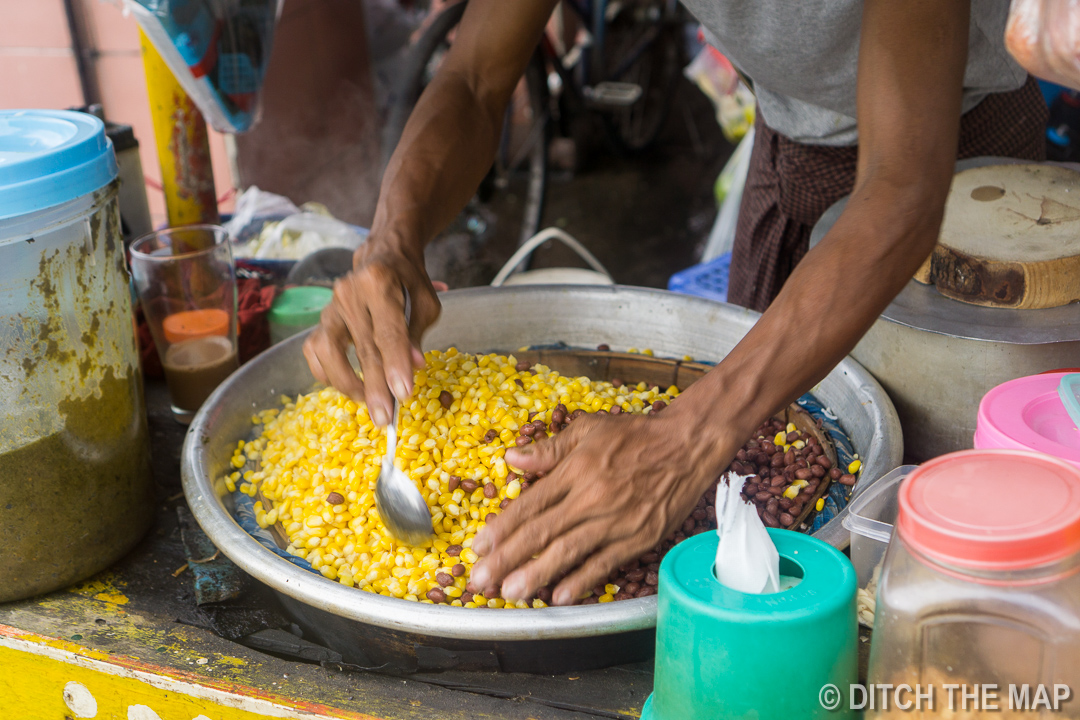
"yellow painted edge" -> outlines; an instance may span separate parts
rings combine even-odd
[[[216,682],[185,672],[144,662],[130,657],[109,655],[65,641],[0,625],[0,666],[5,670],[0,676],[0,697],[6,698],[0,705],[5,717],[63,717],[45,712],[49,707],[66,714],[65,688],[75,682],[88,689],[100,706],[95,718],[129,718],[131,706],[142,705],[162,717],[200,720],[211,711],[215,720],[253,720],[257,718],[283,718],[291,720],[318,720],[324,718],[338,718],[342,720],[380,720],[374,716],[347,711],[314,703],[293,700],[255,688],[224,682]],[[143,714],[138,717],[154,718],[154,714]]]

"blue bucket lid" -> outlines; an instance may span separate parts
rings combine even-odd
[[[93,192],[111,182],[117,175],[117,164],[111,143],[106,136],[103,122],[92,115],[70,111],[38,110],[2,110],[0,114],[0,220],[6,219],[51,207]]]

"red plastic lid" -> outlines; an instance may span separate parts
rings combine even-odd
[[[1058,561],[1080,552],[1080,471],[1063,461],[1041,454],[1015,450],[973,450],[949,454],[925,463],[907,477],[899,492],[898,532],[908,546],[932,558],[958,567],[1002,571],[1026,569]]]

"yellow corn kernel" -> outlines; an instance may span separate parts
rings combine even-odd
[[[602,595],[597,598],[599,603],[603,603],[610,602],[614,600],[614,596],[610,593],[606,593]]]
[[[281,397],[281,408],[257,412],[251,421],[259,426],[257,439],[237,442],[229,460],[232,467],[222,480],[226,488],[254,496],[262,490],[255,520],[263,527],[279,523],[287,537],[289,552],[308,559],[317,571],[348,586],[389,597],[431,603],[425,593],[436,585],[434,574],[464,563],[467,572],[444,589],[451,605],[469,607],[526,608],[531,604],[475,596],[470,603],[461,603],[469,569],[478,559],[470,544],[489,513],[499,514],[499,499],[520,497],[521,481],[506,482],[510,470],[503,456],[531,411],[549,423],[555,404],[592,411],[616,407],[638,414],[658,400],[676,398],[679,388],[672,386],[665,391],[642,384],[618,387],[584,377],[564,377],[539,364],[519,374],[513,356],[464,354],[452,349],[427,353],[428,368],[417,370],[413,398],[403,402],[398,422],[401,434],[396,463],[416,482],[430,508],[436,537],[415,549],[397,544],[385,531],[375,507],[373,491],[386,445],[385,432],[373,426],[366,407],[329,388],[291,398]],[[467,493],[462,487],[449,491],[450,476],[477,482],[481,487]],[[483,483],[491,482],[499,492],[495,499],[483,496]],[[330,508],[326,503],[331,491],[340,494],[344,501]],[[453,544],[463,549],[454,559],[444,553]],[[444,390],[453,399],[448,409],[439,398]],[[611,585],[604,594],[613,596],[619,589]],[[493,429],[498,434],[485,443],[484,437]]]
[[[783,446],[786,442],[786,433],[782,432],[778,432],[773,439],[773,443],[778,446]]]
[[[797,497],[799,493],[799,489],[798,489],[793,485],[784,490],[783,497],[790,499],[793,499]]]
[[[620,589],[617,585],[609,583],[605,585],[605,593],[607,594],[614,595],[618,593]]]
[[[825,505],[825,498],[823,497],[817,500],[815,506],[815,510],[819,512],[823,510]]]
[[[860,469],[862,465],[861,460],[856,459],[851,462],[848,466],[848,474],[856,474]]]

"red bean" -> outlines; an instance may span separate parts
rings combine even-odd
[[[654,571],[649,571],[651,572],[646,573],[645,580],[646,585],[653,586],[657,586],[659,581],[658,573]]]
[[[451,570],[453,577],[460,577],[464,575],[466,571],[465,565],[458,563],[453,566]]]
[[[611,349],[609,345],[605,343],[603,343],[597,346],[597,350],[603,352],[607,352]]]
[[[851,486],[855,484],[856,480],[856,476],[852,474],[844,474],[837,480],[842,484],[847,486]]]
[[[520,435],[522,436],[517,437],[515,441],[516,445],[520,447],[528,444],[532,442],[532,438],[524,435]]]
[[[657,400],[652,404],[650,413],[655,413],[660,411],[667,407],[667,403],[661,400]]]
[[[485,484],[483,489],[484,497],[488,499],[492,499],[496,497],[498,493],[496,486],[490,482]]]
[[[828,471],[832,467],[832,463],[829,458],[825,455],[819,455],[815,460],[816,463]]]
[[[627,593],[632,596],[636,595],[642,586],[640,582],[630,582],[622,588],[622,591]]]
[[[636,597],[639,598],[655,595],[657,593],[657,589],[655,586],[645,585],[637,592]]]
[[[645,578],[646,572],[645,570],[639,567],[626,573],[626,577],[628,581],[633,582],[637,582],[639,583]]]
[[[648,564],[657,562],[659,560],[659,556],[657,552],[649,552],[642,555],[640,559],[641,563],[648,565]]]
[[[469,479],[464,479],[460,485],[461,489],[467,493],[471,493],[477,489],[478,485],[476,481]]]
[[[489,429],[485,434],[482,441],[486,444],[490,443],[498,437],[498,433],[493,429]]]
[[[782,513],[779,517],[780,524],[784,527],[790,527],[794,522],[794,517],[788,513]]]
[[[444,409],[448,409],[452,406],[454,399],[451,393],[445,390],[440,393],[439,398],[440,403]]]
[[[463,549],[461,545],[456,544],[448,547],[446,551],[448,556],[455,557],[459,556]]]
[[[429,590],[426,596],[428,599],[437,604],[446,602],[447,597],[441,589],[435,588]]]
[[[533,424],[528,423],[521,426],[519,430],[519,434],[523,436],[533,436],[537,429]]]
[[[340,505],[344,503],[345,499],[340,493],[332,492],[327,496],[326,501],[329,505],[334,506]]]
[[[819,465],[815,464],[813,467],[809,468],[812,476],[819,479],[825,476],[827,471]]]
[[[829,476],[833,480],[837,480],[845,473],[839,468],[832,468],[827,471]]]
[[[440,586],[445,587],[453,583],[453,578],[451,575],[444,573],[440,572],[436,574],[436,580]]]
[[[466,591],[462,593],[459,599],[461,600],[463,604],[474,601],[474,595],[470,592]]]
[[[511,503],[511,499],[509,498],[504,498],[500,503],[499,507],[501,508],[499,509],[506,509],[509,505]]]
[[[516,365],[516,370],[519,372],[527,371],[532,366],[529,362],[525,360],[520,360]]]
[[[540,588],[537,592],[537,597],[546,604],[550,604],[552,597],[552,591],[550,587],[545,586]]]
[[[451,493],[458,488],[461,482],[461,478],[458,476],[450,476],[448,483],[449,490]]]
[[[498,516],[497,514],[493,513],[489,513],[485,516],[484,521],[486,523],[490,523],[494,521]]]

